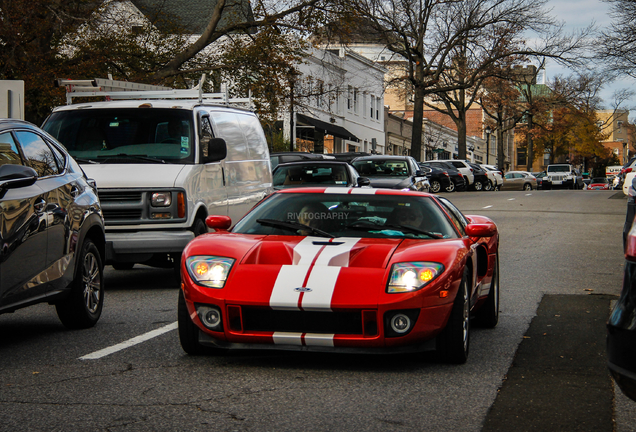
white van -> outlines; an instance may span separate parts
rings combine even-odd
[[[69,152],[79,163],[88,176],[96,181],[105,220],[106,236],[106,262],[118,269],[128,269],[139,263],[162,267],[178,265],[181,253],[186,244],[196,236],[206,232],[205,218],[210,214],[229,215],[235,223],[259,201],[272,192],[272,178],[268,148],[260,122],[252,111],[207,102],[203,100],[119,100],[103,102],[78,103],[56,108],[42,127],[67,147]]]

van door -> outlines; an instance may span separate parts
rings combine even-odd
[[[226,181],[224,177],[224,170],[221,162],[211,162],[195,167],[191,173],[191,180],[185,182],[188,186],[186,191],[194,197],[195,204],[202,201],[206,207],[208,215],[228,215],[228,204],[226,186]],[[198,124],[199,126],[199,137],[200,157],[207,156],[207,146],[211,138],[214,137],[209,117],[206,112],[199,112]]]
[[[256,186],[260,183],[256,178],[253,165],[250,161],[248,146],[236,113],[231,111],[211,111],[210,115],[213,122],[215,136],[225,139],[227,146],[227,158],[221,163],[225,173],[225,180],[228,203],[228,214],[234,223],[245,215],[258,200],[259,194]]]

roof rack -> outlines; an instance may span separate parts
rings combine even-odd
[[[73,98],[84,97],[104,97],[109,100],[154,99],[165,99],[169,100],[180,99],[194,99],[200,102],[206,101],[224,105],[237,104],[246,105],[251,108],[252,104],[251,90],[247,98],[230,98],[227,85],[223,84],[220,93],[203,93],[203,85],[207,76],[203,74],[199,84],[191,89],[174,89],[167,87],[113,80],[111,76],[107,79],[100,78],[79,80],[67,79],[57,79],[54,83],[56,87],[66,87],[66,93],[67,105],[71,105]]]

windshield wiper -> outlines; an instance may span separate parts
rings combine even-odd
[[[121,153],[122,154],[110,155],[99,155],[97,159],[105,159],[102,161],[107,162],[112,159],[123,158],[127,158],[145,161],[150,162],[159,162],[165,164],[165,160],[158,158],[148,156],[134,155],[127,154]]]
[[[335,236],[325,231],[298,222],[290,221],[282,221],[270,219],[256,219],[258,223],[265,226],[271,226],[271,227],[287,229],[296,231],[300,229],[305,230],[311,231],[313,233],[323,237],[335,238]]]
[[[365,221],[357,221],[347,226],[347,228],[362,230],[377,230],[392,229],[402,231],[406,231],[410,233],[423,234],[429,237],[436,239],[443,239],[443,236],[438,234],[427,231],[414,227],[406,225],[379,225],[371,222]]]
[[[100,164],[100,162],[95,161],[95,160],[83,158],[78,158],[74,157],[74,160],[79,163],[87,163],[96,164]]]

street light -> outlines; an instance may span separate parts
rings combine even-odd
[[[485,130],[486,136],[486,165],[490,164],[489,163],[489,145],[490,137],[492,130],[490,126],[486,126]]]

